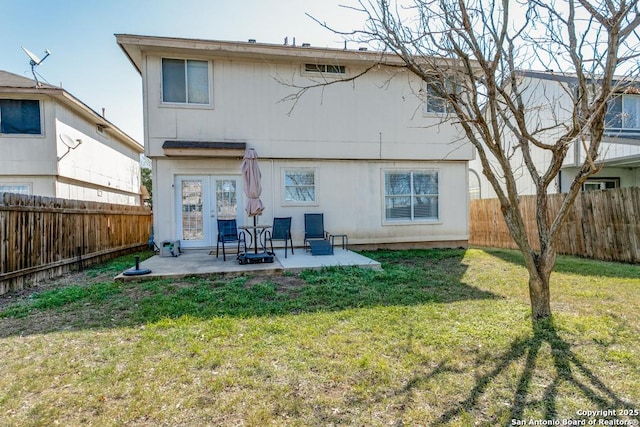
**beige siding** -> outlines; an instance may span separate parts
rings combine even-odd
[[[0,135],[0,143],[2,147],[2,153],[0,157],[0,176],[33,175],[56,175],[56,158],[55,147],[50,142],[55,134],[55,102],[46,97],[28,96],[15,96],[3,94],[3,98],[18,99],[40,99],[41,111],[41,119],[42,135]]]
[[[439,116],[424,114],[420,97],[421,82],[399,68],[379,67],[352,82],[338,82],[308,90],[295,102],[285,100],[301,87],[323,82],[320,77],[302,71],[305,62],[315,62],[307,57],[299,59],[295,50],[282,50],[278,56],[233,56],[221,51],[190,50],[175,48],[166,52],[157,46],[150,51],[140,51],[139,63],[142,73],[145,115],[145,153],[153,162],[155,241],[179,239],[179,190],[176,185],[178,177],[196,177],[233,176],[240,180],[241,158],[165,157],[162,145],[167,141],[245,142],[248,148],[255,148],[259,153],[265,210],[258,222],[270,224],[274,216],[291,216],[294,245],[302,245],[304,234],[303,213],[323,212],[328,232],[348,235],[350,244],[378,245],[398,243],[465,242],[468,237],[468,197],[467,162],[473,157],[472,148],[462,137],[460,130]],[[439,175],[439,216],[437,220],[407,223],[389,222],[384,219],[384,170],[420,170],[437,170]],[[208,60],[210,65],[210,105],[203,106],[162,104],[161,57]],[[316,202],[308,205],[284,203],[283,170],[287,168],[312,168],[316,174]],[[364,62],[345,62],[348,78],[364,70]],[[250,223],[243,211],[243,193],[238,189],[239,223]],[[210,212],[201,215],[207,221],[215,221]],[[345,59],[350,53],[339,52]]]
[[[139,193],[141,181],[139,153],[134,149],[106,131],[102,134],[98,132],[96,124],[80,115],[65,105],[50,97],[38,97],[33,95],[29,98],[41,100],[43,134],[35,136],[25,135],[0,135],[3,152],[0,158],[0,183],[26,184],[30,186],[31,194],[45,196],[133,205],[140,203]],[[75,149],[69,149],[62,141],[59,135],[65,135],[75,142],[82,141]],[[5,96],[11,98],[20,98],[20,96]]]
[[[302,63],[289,63],[277,64],[212,58],[212,106],[179,106],[163,105],[161,101],[161,56],[146,57],[145,90],[147,94],[148,134],[147,156],[163,156],[162,145],[166,140],[241,141],[250,143],[261,155],[275,158],[382,159],[467,160],[471,158],[471,147],[460,142],[460,131],[449,124],[441,123],[441,117],[425,116],[422,111],[422,104],[417,94],[420,89],[420,82],[410,78],[408,73],[384,68],[370,73],[351,83],[344,82],[310,90],[302,96],[296,105],[282,100],[298,90],[284,82],[306,85],[314,82],[306,76],[301,76]],[[347,68],[351,74],[361,71],[357,66]]]
[[[325,216],[325,225],[328,231],[334,234],[348,234],[350,244],[373,244],[419,242],[466,241],[468,234],[466,162],[391,162],[387,161],[285,160],[260,158],[259,162],[262,174],[263,192],[261,198],[266,208],[258,222],[270,224],[274,216],[291,216],[294,244],[301,245],[304,235],[303,213],[322,212]],[[439,171],[440,199],[439,220],[409,223],[388,223],[384,219],[383,171],[388,170],[411,170],[430,169]],[[175,177],[179,175],[197,175],[240,176],[241,160],[165,160],[154,163],[154,223],[157,241],[173,240],[177,237],[175,204],[179,196],[174,187]],[[284,202],[282,173],[285,168],[313,168],[316,172],[316,203],[303,206],[288,205]],[[250,219],[243,212],[239,223],[249,223]],[[239,200],[239,210],[243,207],[243,200]],[[240,188],[239,199],[244,198]]]

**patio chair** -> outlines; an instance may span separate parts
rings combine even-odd
[[[265,243],[264,245],[266,249],[266,242],[269,241],[271,248],[271,253],[273,253],[273,240],[283,240],[285,245],[285,258],[287,258],[288,243],[292,244],[291,245],[291,249],[292,255],[294,254],[293,245],[291,234],[291,217],[277,217],[273,219],[273,223],[272,230],[266,230],[264,233],[265,239]]]
[[[332,247],[329,242],[329,238],[330,234],[324,229],[324,221],[322,213],[308,213],[304,215],[305,232],[304,243],[305,251],[311,250],[313,255],[314,253],[313,246],[315,246],[321,251],[328,251],[326,254],[333,253]],[[326,245],[325,243],[313,245],[310,243],[313,241],[326,241]]]
[[[237,242],[237,253],[240,254],[240,244],[243,244],[245,253],[247,250],[245,231],[238,233],[236,219],[224,220],[218,219],[217,222],[218,232],[216,250],[216,259],[219,255],[219,246],[222,244],[223,260],[226,261],[225,243]]]

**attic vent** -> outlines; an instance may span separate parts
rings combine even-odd
[[[306,72],[317,73],[345,74],[346,74],[346,67],[342,65],[320,64],[305,64],[305,68],[304,68]]]
[[[107,133],[106,131],[108,128],[109,127],[103,124],[96,124],[96,132],[102,135],[106,135]]]

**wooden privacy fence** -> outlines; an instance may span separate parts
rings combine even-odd
[[[105,261],[121,254],[138,250],[146,246],[151,233],[152,215],[150,209],[137,206],[114,205],[101,203],[28,196],[0,192],[0,294],[24,288],[29,282],[60,275],[64,273],[87,265]]]
[[[556,243],[556,248],[558,253],[603,260],[635,263],[640,262],[640,188],[622,188],[609,190],[583,192],[579,194]],[[469,244],[488,247],[517,248],[509,233],[503,218],[498,199],[471,200],[470,209],[470,233]],[[536,196],[520,196],[521,210],[526,222],[528,235],[536,248],[539,248],[535,216]],[[555,216],[561,205],[564,194],[556,194],[549,197],[549,217]]]

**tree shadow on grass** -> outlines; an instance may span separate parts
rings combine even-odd
[[[543,410],[540,420],[557,420],[561,423],[563,419],[594,420],[584,415],[576,414],[560,414],[557,407],[558,393],[562,386],[569,385],[580,392],[578,397],[588,401],[589,405],[583,410],[613,410],[637,408],[637,404],[625,400],[603,382],[601,378],[588,368],[572,350],[569,344],[560,338],[551,321],[537,323],[534,327],[533,337],[516,339],[507,351],[497,357],[497,364],[491,370],[475,379],[475,383],[464,398],[443,413],[430,425],[435,426],[445,425],[458,420],[465,415],[481,412],[483,399],[488,392],[493,382],[506,372],[511,365],[524,359],[524,367],[518,379],[516,388],[508,409],[509,413],[503,425],[514,425],[512,420],[524,420],[526,409]],[[545,387],[541,398],[533,398],[529,396],[533,380],[535,376],[540,351],[545,343],[550,347],[555,374]],[[443,372],[453,372],[450,368],[440,365],[425,377],[434,377]],[[594,418],[610,420],[626,418],[615,416],[599,416]],[[499,420],[487,421],[485,425],[497,425]],[[409,387],[418,380],[409,381]],[[629,419],[640,420],[638,415]]]
[[[321,270],[308,270],[296,275],[250,275],[232,278],[226,277],[196,277],[177,280],[160,280],[132,283],[109,282],[70,286],[40,293],[0,311],[0,337],[59,331],[131,327],[155,322],[167,318],[186,316],[198,318],[275,316],[319,312],[327,312],[379,306],[410,306],[428,304],[444,304],[458,301],[502,298],[494,294],[464,283],[462,278],[468,267],[462,262],[465,250],[391,251],[372,252],[384,265],[383,271],[353,267],[332,267]]]

